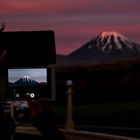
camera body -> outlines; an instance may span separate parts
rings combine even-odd
[[[33,100],[42,98],[44,99],[51,100],[55,100],[55,67],[56,61],[55,40],[55,36],[53,31],[18,31],[14,32],[10,31],[12,32],[4,32],[0,33],[1,40],[3,40],[0,50],[1,52],[0,54],[5,53],[5,58],[3,59],[0,67],[1,67],[4,77],[3,76],[4,81],[3,92],[4,96],[3,97],[7,100],[26,100],[26,99],[29,95]]]

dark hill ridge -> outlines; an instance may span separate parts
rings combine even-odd
[[[72,63],[109,63],[115,61],[129,59],[135,59],[140,58],[140,45],[128,39],[122,35],[116,32],[102,32],[96,37],[92,39],[85,44],[81,47],[67,56],[63,59],[65,62]]]
[[[57,54],[56,59],[56,63],[59,64],[67,64],[69,62],[69,58],[67,56],[63,55]]]

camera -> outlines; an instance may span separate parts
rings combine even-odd
[[[1,50],[6,51],[5,59],[3,61],[2,65],[0,66],[3,70],[4,76],[4,84],[3,88],[4,88],[3,92],[4,96],[3,97],[7,100],[26,100],[27,96],[34,100],[43,98],[52,101],[56,100],[55,99],[55,65],[56,61],[55,40],[55,36],[54,31],[18,31],[14,32],[10,31],[11,32],[4,32],[0,33],[1,40],[3,40],[2,46]]]

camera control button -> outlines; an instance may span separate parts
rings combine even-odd
[[[35,96],[34,92],[33,94],[32,92],[30,95],[31,98],[34,98]]]

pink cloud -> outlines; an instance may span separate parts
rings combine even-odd
[[[47,6],[47,2],[43,0],[44,1],[41,1],[37,2],[36,0],[32,1],[33,0],[24,1],[26,0],[5,0],[4,2],[0,2],[0,13],[5,13],[3,12],[8,13],[14,12],[12,13],[21,12],[25,13],[29,12],[29,13],[31,12],[36,13],[44,11],[47,11],[47,8],[44,8]]]
[[[3,12],[1,13],[7,12],[5,13],[12,12],[22,12],[24,13],[29,12],[38,13],[45,13],[59,15],[80,14],[92,14],[90,15],[97,14],[105,14],[105,13],[109,14],[114,13],[131,12],[133,11],[140,12],[140,10],[139,6],[140,2],[135,0],[120,1],[112,0],[93,0],[95,1],[89,0],[77,0],[76,2],[72,0],[71,1],[61,0],[54,1],[50,0],[39,0],[41,1],[35,0],[27,0],[29,1],[21,0],[5,0],[0,2],[0,13]]]
[[[52,12],[56,14],[69,15],[78,15],[80,14],[85,15],[89,14],[87,15],[103,14],[107,14],[122,13],[122,12],[126,13],[131,12],[129,13],[136,12],[140,12],[140,8],[139,7],[140,1],[134,0],[126,0],[122,1],[110,0],[100,0],[88,1],[87,3],[87,0],[77,0],[76,3],[72,1],[68,1],[70,2],[64,0],[63,5],[64,6],[60,6],[58,3],[57,5],[53,4],[53,2],[54,1],[50,2],[50,6],[51,5],[49,10]],[[54,8],[51,8],[52,7]]]

